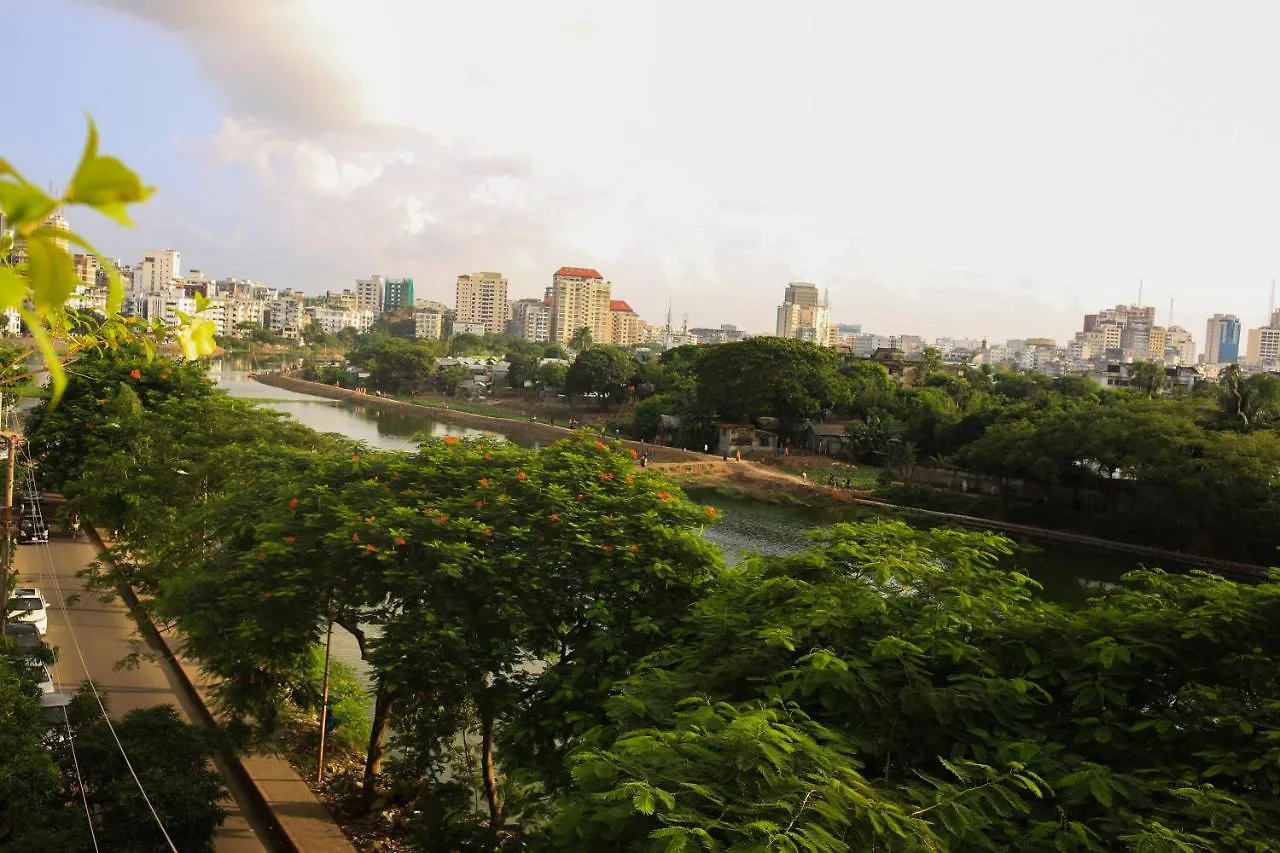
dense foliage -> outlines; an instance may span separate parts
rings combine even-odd
[[[1010,544],[991,534],[916,530],[890,522],[833,526],[796,557],[754,556],[729,571],[697,532],[716,512],[695,506],[617,447],[583,432],[540,453],[497,441],[424,440],[416,454],[382,453],[288,425],[202,386],[196,367],[155,361],[156,376],[106,357],[86,358],[63,404],[96,426],[86,431],[45,411],[34,418],[32,440],[51,452],[47,470],[86,518],[122,529],[131,546],[103,567],[102,583],[128,581],[149,591],[155,614],[185,633],[188,651],[219,677],[232,734],[268,736],[286,706],[316,707],[317,646],[330,619],[354,633],[374,684],[374,718],[339,734],[352,742],[366,735],[366,805],[380,792],[418,815],[405,829],[421,849],[653,850],[1267,850],[1280,829],[1271,801],[1276,797],[1277,595],[1274,585],[1242,586],[1205,575],[1133,574],[1119,590],[1074,610],[1044,602],[1029,579],[996,566]],[[1119,422],[1181,403],[1116,398],[1020,380],[999,394],[1025,403],[1114,407]],[[689,393],[656,370],[647,376],[656,393]],[[911,396],[860,373],[867,394]],[[118,439],[97,444],[98,424],[120,417]],[[344,716],[361,703],[346,682]],[[382,760],[392,730],[397,757]],[[1172,442],[1186,425],[1150,439]],[[1260,433],[1223,431],[1240,442]]]

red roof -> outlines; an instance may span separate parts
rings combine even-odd
[[[591,268],[569,267],[562,267],[556,271],[555,276],[562,276],[595,279],[603,279],[603,276],[596,270]]]
[[[609,310],[612,312],[616,312],[635,313],[629,304],[623,300],[612,300],[611,298],[609,305]]]

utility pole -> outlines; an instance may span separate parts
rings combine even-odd
[[[3,513],[0,525],[3,529],[3,565],[0,569],[0,635],[7,623],[7,609],[9,597],[9,584],[12,568],[13,500],[16,454],[18,439],[17,433],[4,433],[8,451],[7,455]]]

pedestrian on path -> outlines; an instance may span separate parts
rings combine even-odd
[[[71,521],[72,541],[78,541],[80,536],[81,523],[78,513],[73,513],[71,517]]]

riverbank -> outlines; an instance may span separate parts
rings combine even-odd
[[[496,417],[439,406],[429,406],[418,403],[377,396],[353,390],[300,379],[279,373],[263,373],[253,375],[254,380],[268,386],[329,399],[348,401],[364,406],[399,412],[416,412],[439,422],[499,433],[528,443],[551,443],[567,437],[573,433],[569,428],[536,421],[521,420],[507,417]],[[647,453],[654,462],[702,462],[708,459],[707,455],[630,440],[622,439],[622,444],[640,453]]]

